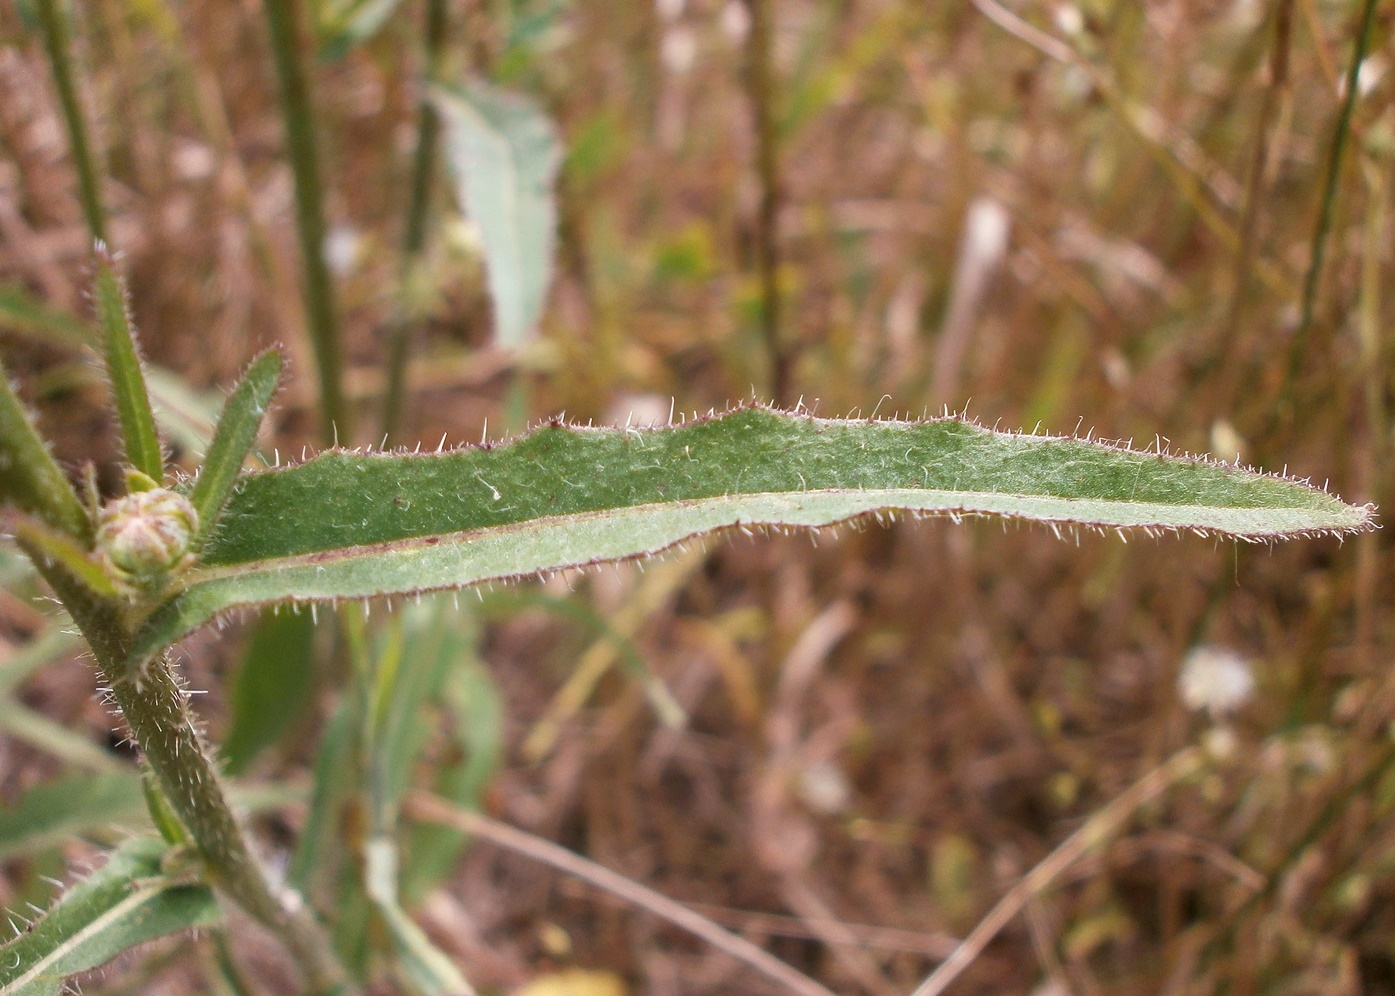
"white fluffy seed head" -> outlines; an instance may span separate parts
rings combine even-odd
[[[1185,704],[1194,711],[1207,711],[1215,720],[1238,710],[1252,698],[1255,685],[1253,673],[1248,661],[1233,651],[1212,645],[1202,645],[1192,649],[1184,660],[1178,681],[1179,692]]]

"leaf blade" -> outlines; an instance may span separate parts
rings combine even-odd
[[[0,948],[0,992],[23,992],[98,966],[125,950],[164,935],[217,923],[222,916],[211,890],[204,886],[178,883],[162,875],[161,859],[169,849],[157,838],[135,838],[115,850],[103,867],[68,890],[33,927]]]
[[[263,353],[254,359],[228,398],[189,499],[198,513],[199,545],[213,530],[245,461],[255,442],[268,406],[279,385],[282,367],[281,354],[273,349]]]
[[[562,159],[561,144],[551,123],[531,102],[518,95],[472,81],[450,88],[436,87],[431,95],[444,120],[446,158],[456,179],[457,194],[463,210],[479,229],[498,342],[507,347],[521,346],[533,335],[547,294],[556,239],[557,214],[553,186]]]
[[[1171,457],[1071,438],[1002,434],[955,418],[912,423],[825,420],[752,406],[665,430],[581,429],[549,425],[505,447],[476,447],[437,456],[328,453],[298,467],[248,475],[228,508],[231,527],[215,538],[186,590],[154,616],[141,641],[148,650],[233,607],[289,600],[332,600],[450,588],[655,553],[693,537],[731,528],[815,528],[888,511],[955,516],[989,515],[1117,529],[1191,530],[1258,540],[1369,529],[1371,509],[1352,506],[1300,482],[1190,458]]]
[[[164,473],[164,454],[159,440],[129,313],[125,288],[116,270],[114,259],[103,244],[98,243],[94,250],[95,262],[94,300],[99,323],[103,331],[106,363],[129,464],[156,482],[162,481]]]

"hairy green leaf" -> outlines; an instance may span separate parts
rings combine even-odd
[[[238,488],[200,566],[186,575],[187,588],[154,614],[138,638],[138,655],[149,654],[228,609],[284,601],[329,601],[451,588],[655,553],[692,537],[725,529],[818,527],[886,512],[948,515],[990,515],[1094,527],[1183,530],[1261,540],[1308,534],[1337,534],[1369,528],[1373,510],[1349,505],[1305,483],[1193,458],[1166,456],[1086,440],[997,432],[954,417],[919,422],[830,420],[750,406],[667,429],[577,428],[552,423],[506,446],[485,446],[428,455],[331,452],[295,467],[249,474]]]
[[[98,320],[104,334],[105,358],[129,464],[157,482],[163,480],[164,456],[159,441],[130,317],[124,284],[116,271],[114,259],[99,242],[95,250],[94,298]]]
[[[80,583],[98,597],[116,598],[120,596],[112,579],[82,546],[66,534],[52,530],[40,520],[17,514],[11,513],[0,517],[0,521],[15,538],[18,545],[41,566],[45,561],[62,566]]]
[[[221,915],[216,900],[207,886],[177,882],[164,875],[161,862],[170,850],[158,837],[132,839],[113,852],[101,869],[69,888],[48,912],[0,949],[0,992],[7,994],[55,992],[65,977],[99,966],[127,949],[167,934],[217,923]]]
[[[451,88],[439,87],[432,94],[446,126],[446,158],[455,176],[461,207],[479,230],[499,343],[506,346],[519,346],[533,335],[547,295],[556,236],[556,206],[553,186],[563,150],[554,128],[546,116],[525,98],[474,81]]]
[[[276,350],[268,350],[254,360],[226,402],[211,444],[190,495],[190,500],[198,515],[200,536],[196,549],[214,528],[245,461],[254,444],[264,416],[279,383],[283,360]]]

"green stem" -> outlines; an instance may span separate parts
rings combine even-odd
[[[93,240],[106,240],[105,214],[101,204],[97,174],[88,138],[85,121],[77,95],[70,55],[71,40],[66,19],[59,0],[37,0],[36,9],[43,31],[44,42],[68,130],[74,163],[78,175],[79,193],[85,218]]]
[[[1245,191],[1238,250],[1235,255],[1230,298],[1225,325],[1211,369],[1225,371],[1238,366],[1224,363],[1232,344],[1239,342],[1258,245],[1259,224],[1265,200],[1265,178],[1268,168],[1273,126],[1281,96],[1288,86],[1294,0],[1279,0],[1274,10],[1272,34],[1273,41],[1269,57],[1269,78],[1259,112]],[[1222,388],[1216,392],[1220,405],[1212,409],[1217,412],[1230,411],[1234,388],[1228,377],[1222,372]]]
[[[296,0],[264,0],[278,77],[289,154],[295,182],[297,228],[301,252],[306,306],[320,380],[322,435],[327,442],[352,439],[352,431],[343,390],[339,329],[332,284],[325,259],[326,225],[323,209],[323,193],[315,138],[316,130],[307,72],[302,60],[300,8]]]
[[[428,0],[424,46],[426,65],[418,111],[417,144],[413,161],[412,180],[399,276],[399,300],[391,331],[381,429],[385,435],[392,435],[399,427],[405,402],[407,360],[409,355],[414,321],[412,302],[415,272],[426,243],[428,210],[435,178],[441,121],[435,105],[425,97],[426,85],[438,80],[444,51],[448,22],[446,0]]]
[[[762,329],[770,375],[770,389],[776,405],[789,405],[790,358],[781,341],[781,299],[779,283],[779,264],[778,217],[783,196],[778,158],[778,130],[773,111],[772,45],[769,0],[746,0],[750,18],[747,59],[748,83],[753,112],[757,145],[757,168],[760,190],[755,231],[757,263],[762,299]]]
[[[96,597],[68,573],[20,541],[70,613],[93,651],[100,680],[108,687],[167,800],[194,839],[213,884],[282,940],[299,964],[308,990],[319,994],[348,992],[350,983],[323,929],[294,893],[280,891],[271,882],[263,865],[253,854],[243,830],[228,803],[209,754],[167,654],[162,654],[140,670],[128,671],[125,664],[132,646],[126,606],[118,601]]]
[[[1281,408],[1287,410],[1290,406],[1295,383],[1306,351],[1306,343],[1314,319],[1317,295],[1325,258],[1326,245],[1330,234],[1343,155],[1349,135],[1355,105],[1359,95],[1359,73],[1365,59],[1372,32],[1376,0],[1365,0],[1352,59],[1345,82],[1346,91],[1332,140],[1319,217],[1314,233],[1310,262],[1302,293],[1300,318],[1291,349]]]

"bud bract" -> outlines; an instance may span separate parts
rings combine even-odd
[[[189,501],[173,491],[158,487],[150,490],[134,492],[108,502],[99,512],[97,534],[97,554],[118,578],[139,583],[152,581],[188,565],[190,546],[197,528],[197,513]]]

